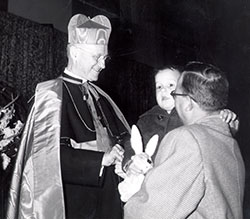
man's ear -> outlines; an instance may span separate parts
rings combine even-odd
[[[69,54],[72,59],[75,60],[77,56],[78,52],[76,47],[72,46],[69,50]]]
[[[184,108],[187,112],[192,110],[194,107],[194,103],[192,99],[188,96],[186,99],[185,106],[185,108]]]

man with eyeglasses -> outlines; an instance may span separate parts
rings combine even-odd
[[[166,135],[166,134],[174,129],[184,125],[180,118],[175,108],[174,93],[176,88],[177,82],[181,74],[181,67],[179,66],[169,65],[162,69],[158,70],[155,74],[155,95],[157,104],[147,111],[140,116],[136,124],[139,129],[142,136],[143,145],[146,146],[150,138],[156,134],[159,136],[158,147],[163,137]],[[228,109],[223,109],[220,113],[221,119],[228,124],[233,135],[238,131],[239,121],[235,113]],[[131,156],[134,155],[133,149],[129,150],[127,149],[124,154],[123,165],[123,169],[126,173],[131,163]],[[132,170],[136,172],[141,172],[142,167],[138,165],[133,165],[136,169]],[[117,172],[122,176],[124,173],[120,171],[119,162],[116,166],[117,168]],[[157,153],[158,146],[153,156],[151,157],[153,161]],[[138,166],[138,170],[136,167]]]
[[[91,219],[122,219],[122,205],[117,188],[119,181],[118,177],[114,172],[114,163],[122,161],[124,150],[121,143],[130,136],[130,128],[121,112],[108,95],[92,82],[97,81],[100,73],[105,67],[105,63],[108,57],[108,42],[111,31],[110,21],[105,16],[99,15],[91,19],[80,13],[71,18],[68,25],[68,44],[67,48],[68,64],[63,73],[59,78],[38,84],[32,109],[27,122],[19,152],[11,190],[11,195],[9,201],[8,218],[35,218],[74,219],[78,218]]]
[[[160,145],[155,160],[155,166],[147,174],[139,192],[130,198],[125,206],[124,214],[126,219],[149,219],[153,218],[162,219],[168,218],[175,219],[185,218],[234,219],[243,219],[242,211],[245,175],[245,170],[243,161],[239,147],[236,141],[232,136],[227,124],[220,119],[220,110],[224,109],[227,104],[229,85],[224,73],[214,66],[198,62],[191,62],[185,68],[179,79],[175,90],[171,93],[175,100],[175,107],[184,125],[168,133],[163,139]]]

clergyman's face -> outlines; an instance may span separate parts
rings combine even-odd
[[[100,73],[105,67],[105,61],[107,54],[107,48],[106,46],[92,45],[87,47],[83,45],[77,45],[77,61],[78,69],[80,69],[80,71],[79,76],[85,78],[86,80],[93,81],[97,81]]]
[[[179,79],[180,74],[177,70],[167,69],[160,71],[156,74],[155,78],[156,92],[156,96],[157,104],[163,109],[169,112],[174,108],[175,104],[174,100],[170,93],[171,93],[171,91],[175,90],[177,83],[178,77]]]

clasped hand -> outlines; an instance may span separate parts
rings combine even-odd
[[[123,153],[124,155],[124,150],[120,145],[116,144],[116,145],[112,147],[109,151],[105,152],[102,160],[102,166],[109,166],[116,163],[117,162],[121,162],[124,156]]]
[[[229,126],[232,130],[233,128],[233,131],[237,132],[239,128],[239,120],[236,114],[230,110],[228,109],[223,109],[225,110],[221,110],[220,113],[221,118],[224,122],[228,123]]]

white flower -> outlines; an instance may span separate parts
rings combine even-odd
[[[21,128],[22,130],[23,124],[19,119],[16,123],[15,129],[15,133],[16,135],[19,131],[20,133]]]
[[[9,138],[15,134],[15,133],[14,129],[9,128],[11,127],[7,127],[2,131],[4,135],[4,138]]]
[[[0,142],[0,150],[2,151],[4,147],[8,145],[12,140],[13,139],[2,139]]]
[[[9,108],[5,108],[1,109],[0,113],[3,114],[3,115],[0,121],[0,130],[3,131],[7,126],[14,115],[15,111],[14,109],[14,105],[10,106]]]
[[[1,156],[3,160],[2,166],[4,170],[6,169],[9,164],[11,160],[5,153],[2,153]]]

